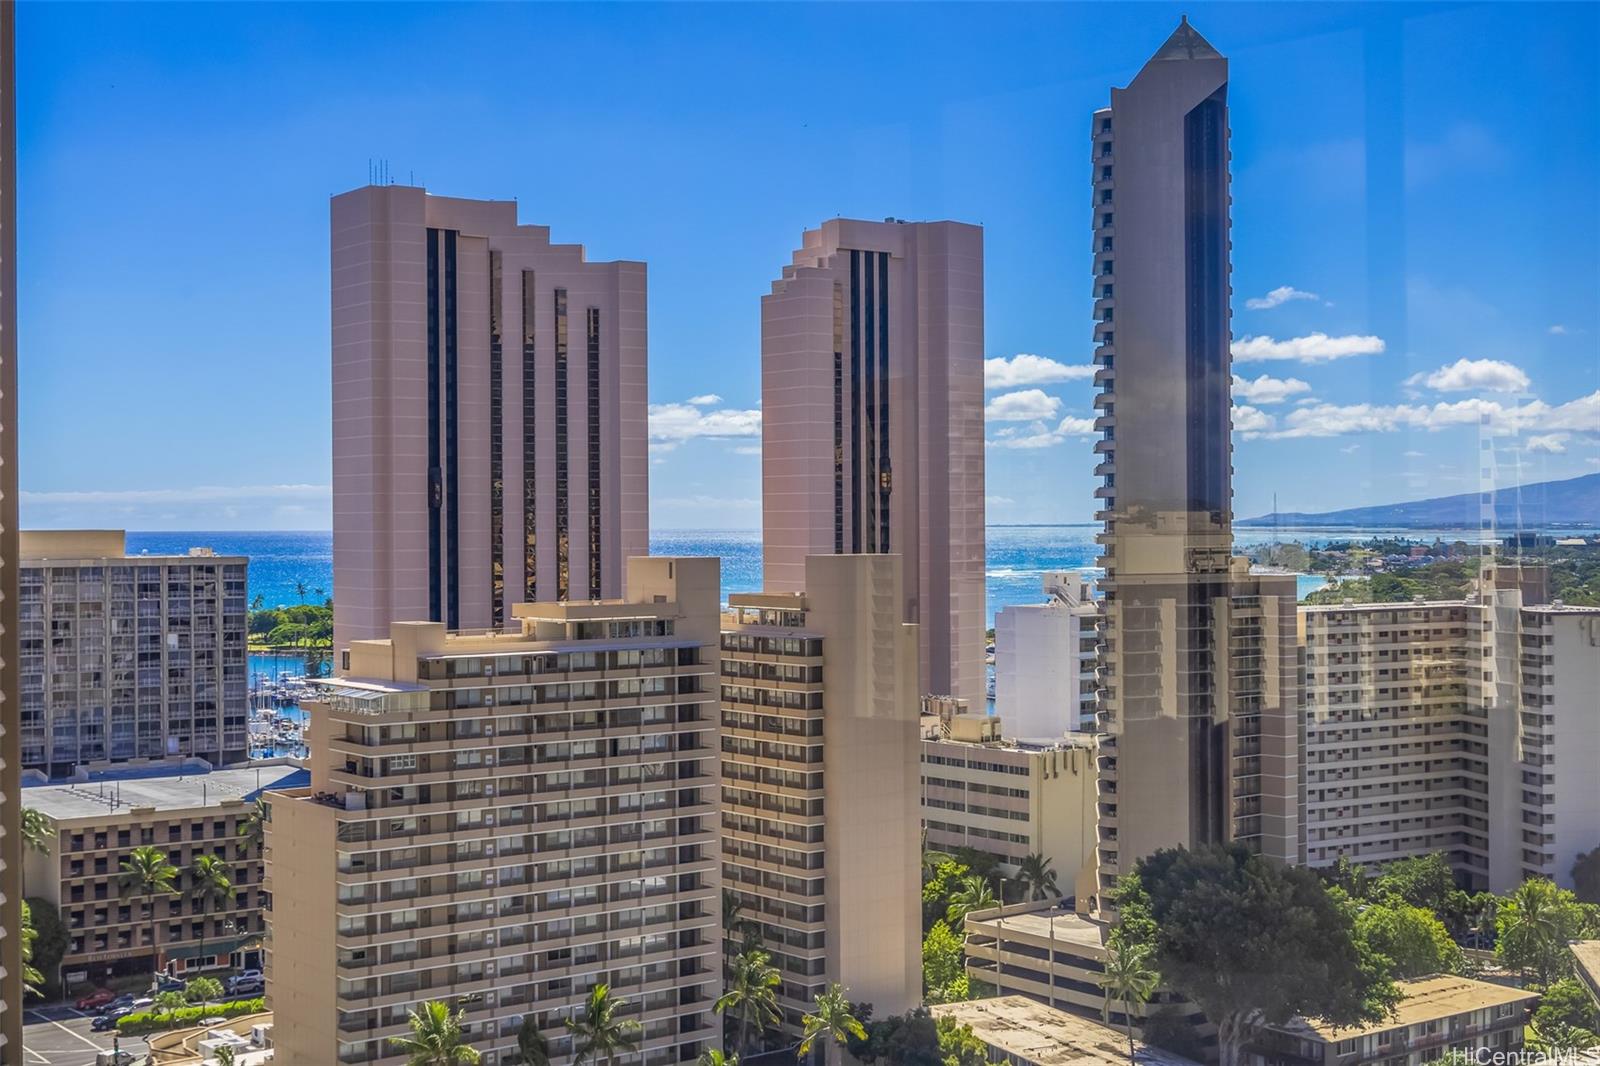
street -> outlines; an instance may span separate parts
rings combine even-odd
[[[23,1062],[35,1066],[92,1066],[97,1051],[112,1049],[112,1034],[91,1032],[92,1013],[80,1011],[66,1004],[24,1011]],[[142,1058],[147,1046],[142,1038],[135,1037],[122,1040],[122,1048]]]

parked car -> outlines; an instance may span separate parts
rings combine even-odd
[[[120,1007],[98,1015],[93,1019],[90,1030],[98,1032],[108,1031],[114,1029],[118,1020],[127,1015],[133,1013],[133,1009],[129,1007]]]
[[[80,1010],[98,1010],[110,1003],[116,998],[116,994],[107,988],[101,987],[81,997],[75,1001],[75,1007]]]
[[[131,993],[123,993],[101,1007],[99,1013],[104,1014],[120,1009],[130,1007],[140,997]]]
[[[179,978],[166,974],[161,974],[156,979],[152,988],[152,994],[168,991],[184,992],[187,983]]]
[[[228,978],[224,986],[227,993],[232,995],[254,994],[265,990],[264,976],[259,969],[246,969]]]

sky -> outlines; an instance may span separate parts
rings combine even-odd
[[[1475,490],[1481,437],[1494,484],[1577,477],[1600,465],[1600,5],[1093,4],[121,5],[22,3],[18,12],[20,471],[24,525],[188,529],[328,529],[330,522],[328,196],[367,183],[371,162],[442,195],[518,199],[521,217],[598,258],[648,262],[653,527],[759,528],[759,300],[808,229],[830,217],[957,219],[985,227],[988,522],[1088,523],[1093,511],[1089,119],[1169,35],[1182,12],[1231,62],[1236,515],[1321,510]]]

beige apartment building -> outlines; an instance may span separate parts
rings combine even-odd
[[[827,554],[892,553],[904,558],[902,620],[919,624],[919,686],[923,694],[953,695],[976,707],[984,696],[985,585],[983,358],[983,234],[980,227],[959,223],[831,219],[804,234],[802,244],[762,302],[763,522],[764,580],[766,591],[803,592],[808,556]]]
[[[0,1066],[22,1063],[22,975],[20,930],[22,897],[14,888],[22,862],[19,797],[21,776],[18,653],[18,554],[17,375],[16,218],[15,2],[0,0],[0,877],[11,890],[0,889]]]
[[[29,787],[23,791],[22,806],[41,812],[49,829],[51,851],[26,850],[23,878],[25,895],[45,899],[57,907],[69,938],[58,976],[69,992],[127,974],[148,974],[160,966],[182,975],[228,965],[235,953],[260,940],[265,929],[262,855],[239,831],[252,818],[256,799],[266,789],[294,786],[306,773],[294,765],[282,763],[194,774],[152,776]],[[179,871],[173,894],[152,899],[123,897],[117,883],[123,859],[140,846],[156,846]],[[228,900],[197,899],[188,869],[203,854],[225,861],[233,887]]]
[[[1292,862],[1297,852],[1296,754],[1297,666],[1294,577],[1251,574],[1244,560],[1233,557],[1231,467],[1228,61],[1184,20],[1126,88],[1113,89],[1111,107],[1094,112],[1092,127],[1093,273],[1097,454],[1103,614],[1099,663],[1102,784],[1099,857],[1103,888],[1159,848],[1239,841],[1269,856]]]
[[[1020,995],[1001,996],[931,1006],[930,1010],[936,1019],[951,1018],[958,1024],[970,1027],[974,1035],[987,1046],[990,1062],[1012,1066],[1124,1066],[1130,1061],[1126,1032],[1096,1020],[1059,1010]],[[1194,1066],[1192,1060],[1138,1040],[1132,1060],[1150,1066]]]
[[[1480,1062],[1515,1062],[1524,1045],[1526,1022],[1539,997],[1537,992],[1455,975],[1438,975],[1394,982],[1402,997],[1391,1016],[1365,1026],[1335,1027],[1325,1022],[1298,1018],[1286,1024],[1267,1027],[1252,1043],[1244,1058],[1249,1066],[1419,1066],[1439,1060],[1449,1050],[1459,1051]]]
[[[1472,888],[1506,892],[1528,876],[1544,876],[1570,888],[1573,861],[1600,840],[1600,787],[1592,768],[1600,763],[1600,609],[1526,604],[1514,581],[1463,601],[1331,605],[1301,608],[1305,653],[1304,757],[1302,770],[1303,862],[1314,867],[1333,865],[1342,857],[1373,870],[1396,859],[1443,851],[1462,880]]]
[[[629,561],[624,596],[612,600],[515,605],[518,632],[449,633],[439,622],[396,622],[388,639],[354,641],[340,673],[310,706],[311,785],[270,794],[268,991],[279,1059],[292,1063],[401,1063],[388,1039],[406,1033],[406,1012],[425,999],[465,1008],[467,1037],[489,1066],[511,1062],[524,1015],[536,1017],[556,1065],[572,1062],[573,1045],[564,1025],[596,983],[608,983],[642,1027],[641,1062],[648,1066],[690,1061],[721,1033],[710,1007],[720,990],[717,680],[720,568],[716,559],[636,558]]]
[[[921,808],[927,848],[945,850],[966,847],[995,857],[1004,876],[1015,876],[1024,857],[1041,854],[1052,864],[1062,896],[1093,893],[1098,792],[1096,735],[1079,733],[1043,745],[1024,744],[1002,737],[1003,717],[983,715],[957,715],[940,718],[925,716],[921,749]]]
[[[648,552],[646,266],[639,262],[589,262],[582,245],[552,243],[549,227],[519,224],[515,200],[485,201],[429,195],[422,187],[368,186],[334,197],[331,204],[331,288],[333,389],[333,487],[335,644],[387,636],[392,621],[440,620],[449,628],[515,628],[513,604],[617,597],[623,589],[623,561]]]
[[[25,773],[38,780],[67,778],[77,773],[151,763],[199,760],[211,768],[237,764],[248,759],[247,558],[215,555],[209,548],[193,548],[185,555],[128,555],[122,530],[26,531],[21,536],[20,616],[22,757]]]
[[[756,929],[782,975],[778,998],[788,1027],[796,1028],[818,993],[835,980],[846,987],[852,1000],[872,1002],[878,1015],[898,1014],[921,1003],[920,859],[916,778],[918,743],[917,632],[901,618],[901,559],[893,554],[812,555],[805,562],[805,592],[730,595],[721,637],[722,876],[725,887],[743,904],[742,918]]]

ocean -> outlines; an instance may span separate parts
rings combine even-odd
[[[273,606],[317,601],[332,594],[331,532],[128,532],[128,552],[182,553],[195,546],[210,547],[219,553],[249,556],[249,594]],[[989,625],[997,611],[1010,604],[1040,602],[1042,574],[1057,570],[1094,570],[1096,525],[1038,525],[1034,526],[990,526],[987,530],[986,596]],[[651,535],[651,554],[692,556],[713,555],[722,558],[723,594],[761,590],[761,544],[758,530],[658,530]],[[1235,531],[1235,543],[1243,548],[1279,540],[1314,544],[1337,540],[1395,536],[1431,540],[1436,533],[1448,540],[1471,536],[1460,531],[1392,530],[1301,530],[1246,527]],[[1299,590],[1301,597],[1326,584],[1320,576],[1300,575]]]

